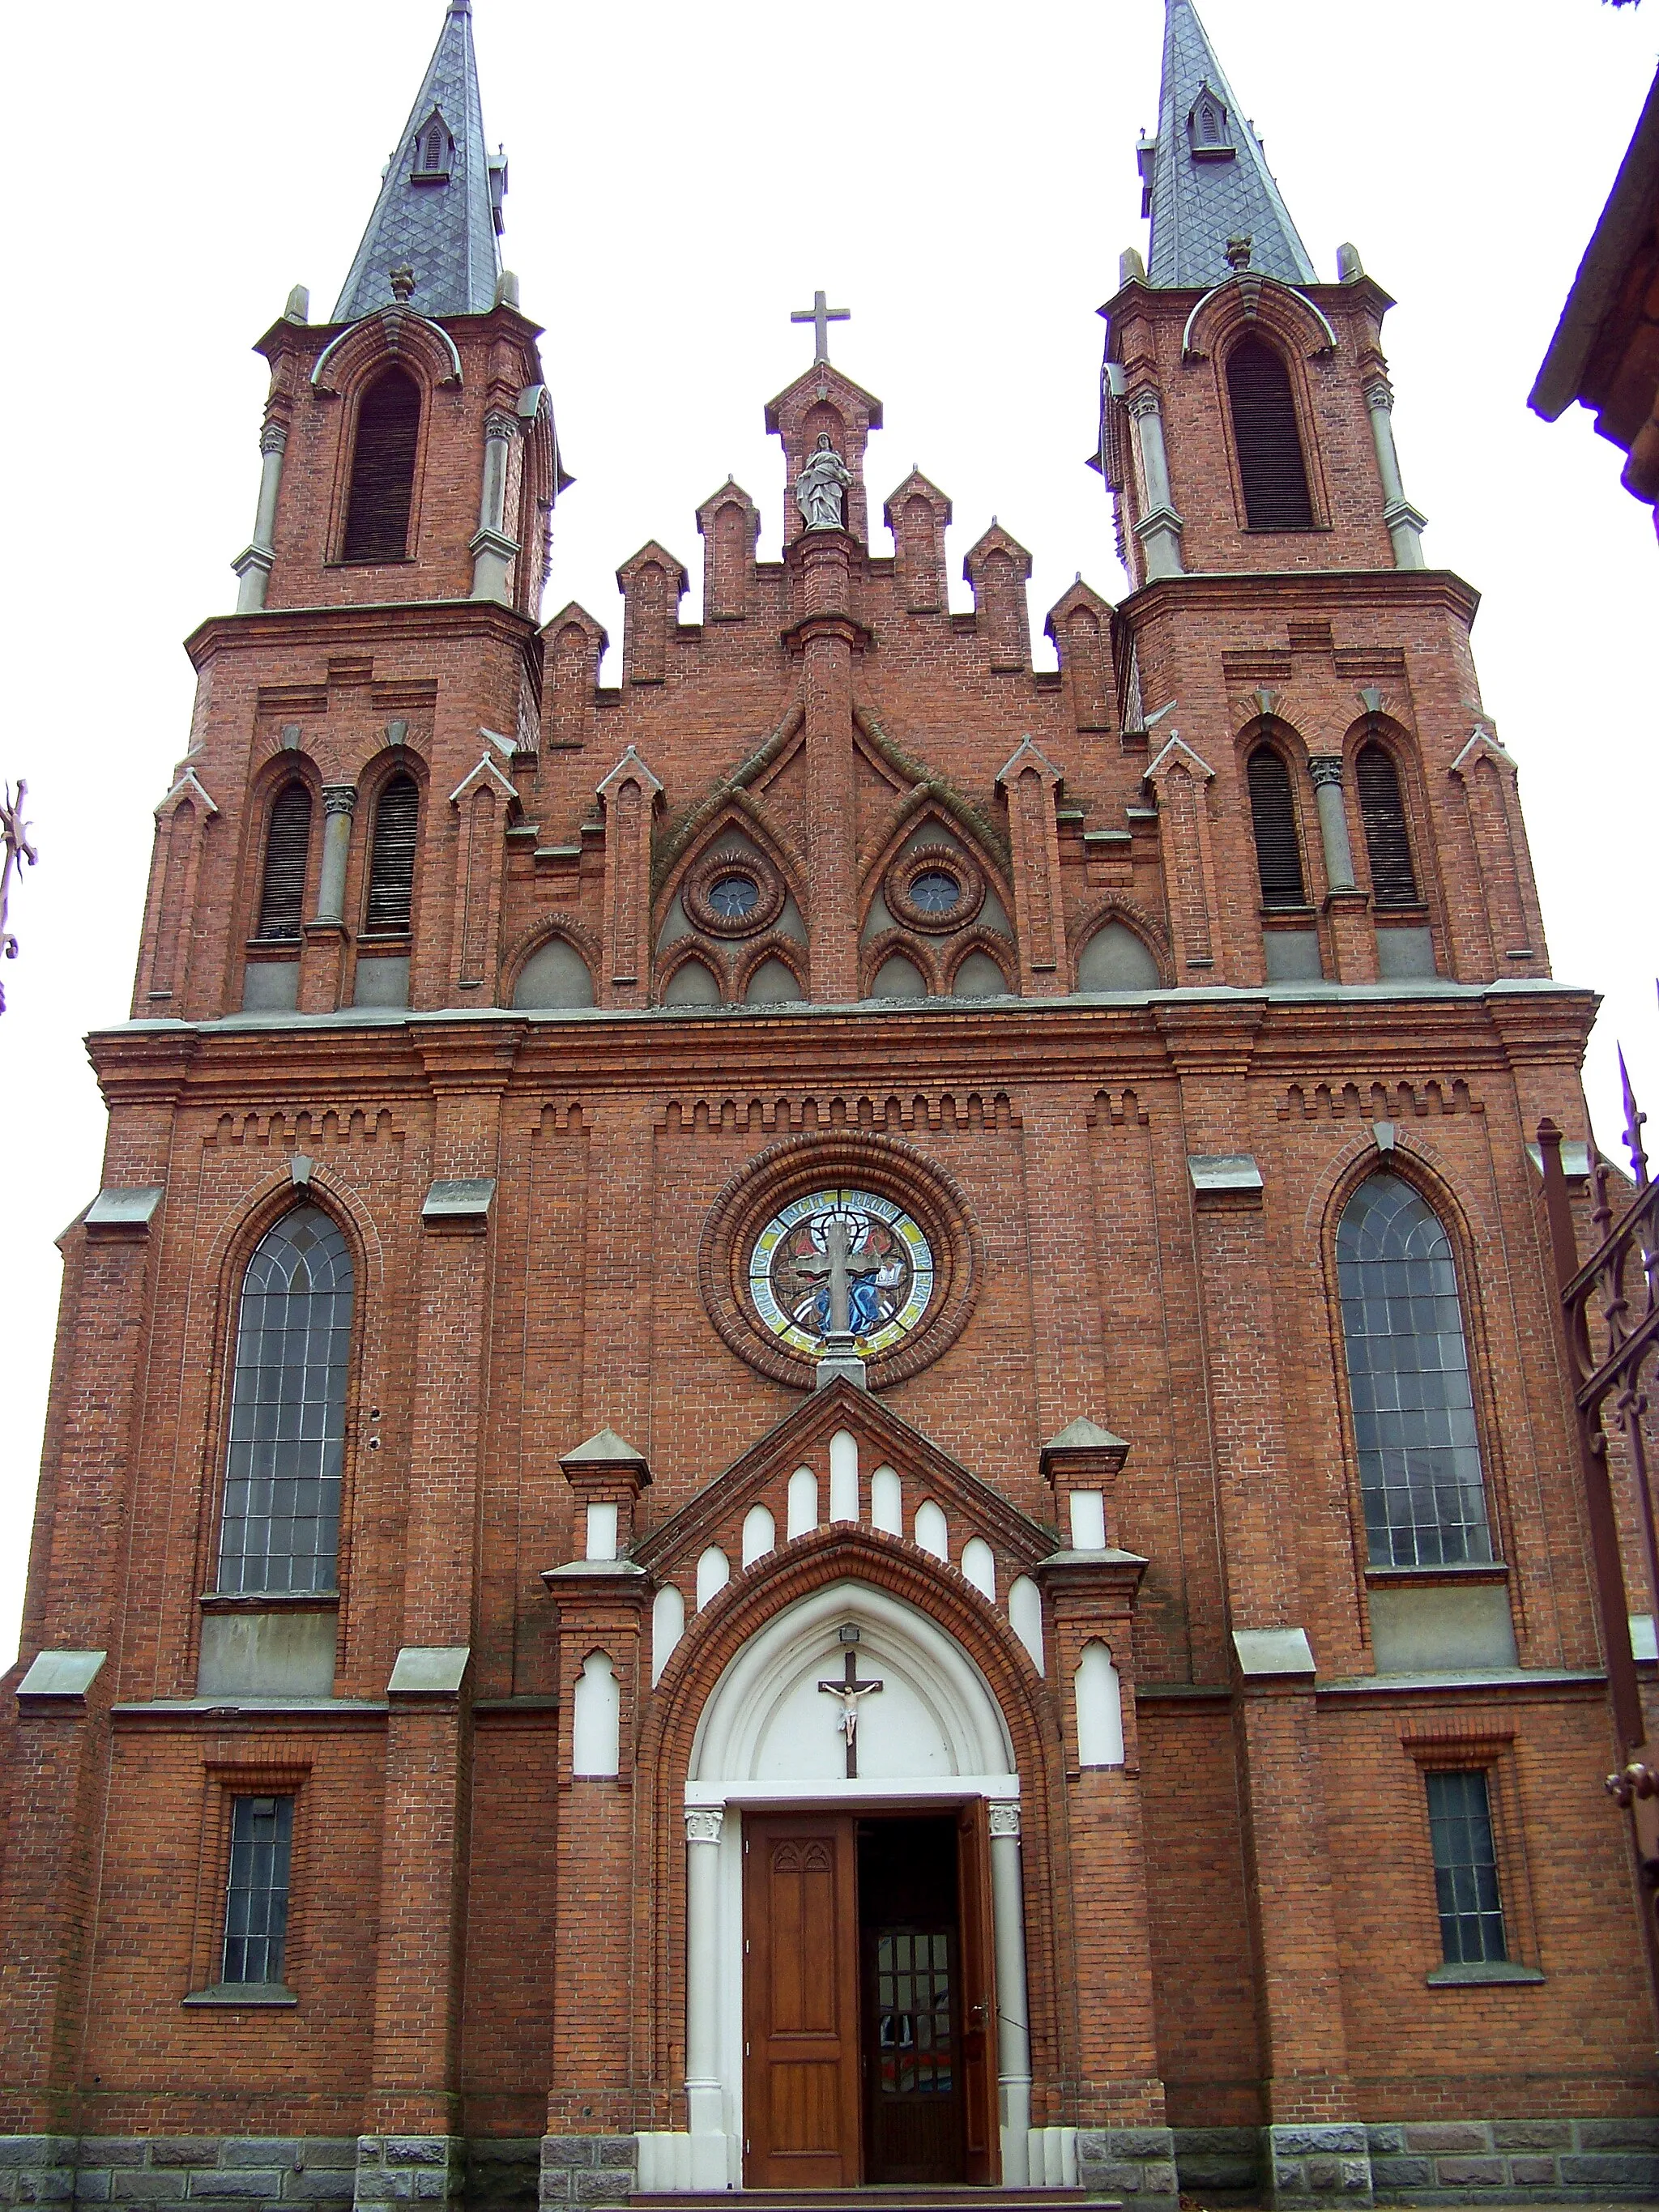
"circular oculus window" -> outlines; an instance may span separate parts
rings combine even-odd
[[[883,890],[890,913],[900,924],[925,933],[943,933],[963,928],[975,919],[983,903],[986,888],[983,873],[970,855],[949,845],[934,842],[902,855],[888,868]]]
[[[866,1190],[836,1187],[807,1193],[777,1212],[762,1230],[749,1256],[748,1291],[761,1321],[785,1346],[810,1358],[821,1357],[841,1313],[861,1356],[870,1359],[899,1345],[923,1319],[934,1296],[935,1270],[933,1251],[920,1224],[895,1200]]]
[[[717,878],[708,894],[709,906],[723,919],[728,921],[746,921],[760,902],[760,889],[750,877],[736,872]]]
[[[788,891],[780,872],[758,853],[728,848],[703,857],[688,872],[680,886],[682,903],[692,927],[708,934],[731,939],[750,936],[774,925],[782,910]]]

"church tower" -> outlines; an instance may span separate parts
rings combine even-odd
[[[1393,446],[1380,289],[1347,246],[1322,282],[1189,0],[1169,0],[1158,131],[1138,149],[1151,236],[1109,303],[1098,450],[1132,585],[1120,605],[1079,577],[1044,618],[1057,665],[1033,665],[1026,547],[997,523],[962,556],[972,611],[949,606],[950,496],[918,468],[879,497],[883,405],[830,358],[841,308],[800,310],[812,357],[764,410],[781,465],[758,498],[727,477],[696,510],[703,585],[655,538],[623,561],[620,650],[577,603],[542,619],[562,464],[536,339],[497,249],[507,170],[485,139],[469,0],[453,0],[331,321],[296,293],[271,331],[258,503],[234,608],[193,633],[197,713],[157,823],[131,1018],[89,1041],[111,1120],[103,1188],[66,1233],[64,1312],[7,1764],[0,1872],[0,2199],[46,2203],[666,2206],[713,2192],[957,2187],[1052,2203],[1255,2185],[1284,2205],[1656,2191],[1650,2014],[1620,1830],[1599,1784],[1638,1687],[1624,1613],[1593,1592],[1530,1139],[1541,1115],[1587,1135],[1577,1071],[1595,1000],[1551,978],[1510,755],[1481,705],[1468,643],[1476,594],[1429,560]]]

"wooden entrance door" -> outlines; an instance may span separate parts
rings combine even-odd
[[[971,2184],[988,2185],[1000,2179],[998,2034],[988,1806],[982,1798],[962,1806],[957,1816],[957,1837],[961,2005],[961,2067],[966,2181]]]
[[[855,1826],[850,1817],[835,1814],[761,1815],[744,1821],[744,2180],[749,2188],[855,2188],[861,2182],[856,1856]]]

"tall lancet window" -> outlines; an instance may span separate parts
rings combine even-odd
[[[400,771],[384,785],[376,805],[371,847],[365,927],[369,933],[405,933],[410,929],[419,814],[419,791],[412,776]]]
[[[300,936],[307,871],[312,819],[312,799],[304,783],[295,780],[284,787],[271,805],[268,823],[257,936],[260,940],[297,940]]]
[[[1288,768],[1283,757],[1271,744],[1261,744],[1249,757],[1247,777],[1262,902],[1267,909],[1298,909],[1307,903],[1294,801]]]
[[[335,1588],[354,1271],[343,1236],[331,1218],[315,1205],[302,1205],[283,1217],[255,1249],[245,1273],[239,1310],[217,1588],[223,1593],[331,1592]]]
[[[1249,525],[1252,530],[1308,530],[1314,520],[1289,372],[1279,354],[1261,338],[1249,334],[1234,347],[1227,360],[1226,374],[1235,441]]]
[[[1357,782],[1375,902],[1379,907],[1415,906],[1419,900],[1397,768],[1387,748],[1372,738],[1362,746],[1357,757]]]
[[[1490,1561],[1492,1555],[1462,1316],[1450,1243],[1442,1222],[1417,1190],[1398,1176],[1381,1171],[1368,1177],[1350,1198],[1339,1224],[1336,1247],[1343,1330],[1370,1565],[1386,1566],[1431,1566]]]
[[[420,387],[408,373],[395,367],[387,368],[365,392],[359,405],[343,555],[347,562],[379,562],[400,561],[406,557],[421,413]]]

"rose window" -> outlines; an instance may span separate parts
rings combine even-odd
[[[707,895],[709,905],[724,920],[729,922],[744,921],[753,914],[760,903],[760,889],[752,878],[744,874],[733,873],[720,877],[710,888]]]
[[[928,869],[915,878],[908,887],[910,901],[926,914],[943,915],[949,913],[960,902],[962,893],[960,884],[951,874],[941,869]]]

